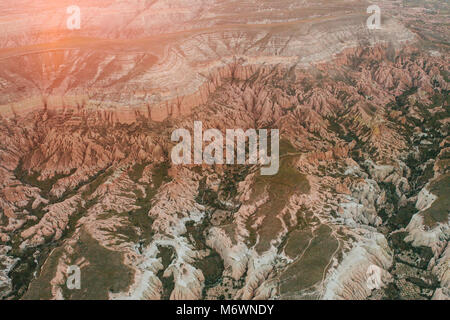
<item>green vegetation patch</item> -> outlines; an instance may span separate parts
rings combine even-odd
[[[289,140],[285,139],[281,139],[280,142],[279,151],[280,157],[282,157],[289,154],[298,153],[298,150],[291,144]]]
[[[281,276],[280,279],[281,280],[280,289],[281,294],[287,294],[297,292],[311,287],[322,280],[324,277],[331,260],[339,245],[338,240],[332,236],[332,230],[329,226],[321,225],[314,233],[314,237],[304,253],[298,260],[291,264]]]
[[[431,228],[435,226],[439,223],[445,223],[448,221],[448,217],[450,208],[450,173],[448,173],[443,176],[439,178],[435,181],[431,183],[430,188],[430,192],[437,196],[437,199],[433,202],[432,206],[423,212],[422,214],[424,218],[424,223],[427,227]]]
[[[55,276],[59,260],[63,252],[63,248],[60,247],[53,250],[41,268],[41,271],[38,277],[31,282],[27,292],[23,295],[22,300],[48,300],[53,298],[52,292],[51,281]]]
[[[310,230],[295,230],[289,234],[287,242],[285,248],[285,253],[292,259],[294,259],[301,255],[307,247],[310,241],[313,236]]]
[[[110,293],[118,293],[127,290],[131,284],[134,278],[134,271],[123,264],[123,253],[110,250],[100,245],[93,237],[81,228],[80,239],[74,247],[74,251],[70,257],[72,263],[83,257],[89,264],[81,268],[81,290],[69,290],[66,286],[62,286],[64,298],[70,300],[104,300],[108,299]]]
[[[417,213],[418,210],[416,209],[414,204],[412,203],[408,203],[405,207],[401,207],[395,215],[393,215],[389,222],[394,224],[398,228],[402,228],[406,227],[409,223],[413,215]]]
[[[135,164],[128,173],[129,177],[135,182],[137,182],[142,178],[143,172],[146,167],[149,164],[139,163],[137,164]]]
[[[205,277],[205,286],[208,288],[214,286],[221,279],[224,269],[224,265],[222,260],[220,256],[217,252],[212,250],[210,255],[202,259],[197,261],[193,264],[195,268],[200,269]]]
[[[145,245],[149,245],[154,235],[154,231],[152,230],[153,220],[148,214],[148,210],[143,209],[139,209],[128,213],[128,217],[131,224],[135,227],[139,228],[141,231],[141,235],[139,239],[135,238],[138,236],[135,234],[132,235],[135,242],[140,241]]]
[[[31,173],[23,169],[23,164],[22,160],[20,160],[15,170],[14,169],[14,174],[18,180],[27,185],[31,185],[31,186],[39,188],[42,192],[45,197],[48,197],[49,193],[54,185],[57,181],[63,178],[68,177],[75,173],[76,169],[72,169],[69,174],[56,174],[50,179],[43,180],[39,180],[40,173],[33,171]]]
[[[96,191],[98,187],[106,182],[109,177],[113,174],[114,170],[111,168],[105,172],[101,172],[98,176],[95,177],[91,183],[90,182],[86,189],[82,194],[83,198],[86,198],[90,196]]]
[[[138,198],[135,204],[146,210],[149,210],[151,206],[151,201],[157,193],[161,185],[166,182],[170,181],[170,177],[168,175],[169,163],[162,163],[160,164],[156,164],[152,169],[152,184],[146,185],[146,197],[142,197],[142,193],[138,191],[137,196]],[[142,172],[141,175],[142,177]]]
[[[269,200],[258,209],[253,218],[248,221],[248,229],[252,230],[251,226],[255,220],[262,215],[264,219],[257,232],[260,237],[256,249],[258,253],[262,253],[270,248],[270,241],[275,238],[278,233],[282,230],[282,224],[280,220],[277,216],[282,210],[292,194],[296,192],[307,193],[310,191],[310,186],[306,176],[302,174],[294,167],[293,162],[294,157],[286,156],[280,160],[280,168],[278,174],[271,176],[257,176],[254,185],[254,198],[259,197],[266,189],[269,194]],[[256,234],[252,231],[250,239],[250,244],[256,243]]]
[[[161,259],[163,267],[157,274],[158,278],[161,280],[163,288],[162,297],[161,295],[162,300],[168,300],[175,286],[174,278],[173,274],[168,277],[163,277],[164,272],[176,257],[176,252],[174,248],[170,247],[162,246],[158,246],[159,252],[157,257]]]

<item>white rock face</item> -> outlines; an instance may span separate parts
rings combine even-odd
[[[382,234],[367,232],[364,238],[359,241],[350,252],[345,255],[342,262],[328,277],[325,282],[325,287],[322,299],[328,300],[345,299],[365,299],[370,295],[371,291],[368,285],[368,271],[370,266],[374,265],[382,269],[381,280],[385,284],[391,281],[391,276],[386,270],[392,265],[393,257],[386,240]]]
[[[449,291],[442,288],[437,288],[432,298],[432,300],[450,300],[450,296]]]
[[[361,225],[361,224],[366,225],[379,226],[382,222],[381,218],[377,216],[377,207],[384,203],[384,192],[382,192],[375,181],[370,179],[366,179],[363,181],[357,182],[351,186],[352,196],[348,196],[348,201],[350,202],[340,204],[340,210],[343,218],[346,220],[346,224],[354,226]]]
[[[449,299],[450,293],[450,247],[447,243],[447,246],[445,250],[441,256],[432,270],[433,273],[437,276],[440,281],[441,285],[441,290]]]
[[[174,276],[175,287],[170,296],[170,300],[197,300],[202,298],[202,292],[204,285],[204,277],[202,271],[199,270],[188,264],[182,264],[180,265],[173,265],[173,267],[166,270],[164,276],[168,276],[173,272]]]
[[[148,215],[154,218],[153,228],[155,232],[154,240],[138,256],[132,267],[136,270],[134,283],[128,292],[110,296],[115,299],[161,299],[163,286],[157,275],[158,271],[163,271],[163,279],[173,276],[174,288],[170,295],[170,299],[177,300],[196,300],[201,298],[205,280],[201,270],[195,268],[192,264],[195,258],[202,258],[205,254],[197,249],[183,236],[187,232],[186,225],[187,221],[200,222],[204,214],[204,208],[194,201],[197,191],[198,185],[193,179],[189,170],[181,170],[175,180],[162,187],[158,196],[158,200],[153,206]],[[165,270],[162,264],[162,258],[158,256],[161,252],[160,247],[171,248],[175,253],[176,259],[172,260]]]
[[[420,191],[416,204],[416,208],[419,210],[423,211],[429,208],[437,198],[438,197],[428,191],[426,187]]]
[[[420,212],[413,216],[409,224],[406,229],[409,234],[405,239],[406,242],[412,242],[412,246],[426,246],[431,248],[435,254],[438,252],[440,252],[445,245],[448,240],[450,236],[450,227],[448,223],[446,224],[438,223],[435,227],[430,229],[425,227],[423,221],[423,217]]]
[[[417,199],[416,206],[420,211],[412,217],[412,218],[406,229],[409,234],[404,241],[411,242],[413,246],[426,246],[431,248],[435,254],[438,254],[446,244],[450,236],[450,220],[446,223],[439,223],[431,229],[426,227],[425,228],[422,212],[431,207],[433,203],[437,198],[436,196],[428,191],[425,186],[420,192]]]
[[[0,299],[5,297],[11,292],[12,286],[12,280],[8,276],[8,274],[14,267],[19,260],[20,259],[14,259],[6,254],[11,250],[11,247],[0,245]]]
[[[208,236],[206,240],[207,245],[215,249],[219,253],[223,260],[225,268],[231,270],[231,275],[236,281],[242,277],[246,270],[250,252],[246,245],[243,243],[238,243],[234,244],[230,238],[223,229],[214,227],[209,230]]]
[[[248,271],[244,287],[238,291],[237,298],[245,300],[254,299],[269,299],[275,291],[276,287],[275,283],[266,281],[270,273],[274,267],[274,262],[278,255],[276,248],[272,247],[272,249],[259,256],[255,251],[249,260]]]
[[[434,257],[427,268],[432,268],[432,273],[436,275],[440,282],[440,287],[435,292],[432,298],[434,300],[450,300],[450,249],[447,242],[450,238],[450,220],[446,223],[439,223],[432,228],[426,227],[424,224],[423,212],[432,206],[433,203],[438,197],[428,191],[426,187],[420,191],[415,207],[421,211],[413,216],[406,230],[409,234],[405,239],[406,242],[410,242],[414,247],[423,246],[430,247],[434,253]]]
[[[135,281],[128,293],[110,294],[110,299],[129,300],[157,300],[161,299],[162,289],[162,285],[161,281],[157,276],[158,271],[162,270],[163,266],[160,259],[157,258],[158,250],[156,246],[151,246],[144,252],[135,269],[136,271]]]

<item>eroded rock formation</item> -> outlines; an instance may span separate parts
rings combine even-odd
[[[327,1],[327,10],[319,10],[314,1],[239,1],[239,10],[233,1],[154,1],[140,7],[131,2],[107,1],[101,6],[94,1],[80,1],[87,22],[77,34],[64,30],[64,3],[50,1],[0,15],[6,31],[0,38],[0,298],[57,299],[449,299],[449,275],[448,165],[449,149],[448,46],[438,38],[441,15],[409,8],[384,18],[382,30],[370,31],[365,27],[366,4],[356,1]],[[180,127],[192,130],[194,121],[202,121],[204,129],[275,128],[280,130],[280,170],[276,176],[261,176],[257,165],[174,165],[169,157],[172,149],[171,133]],[[69,290],[65,284],[70,264],[81,267],[83,290]],[[371,265],[381,270],[379,288],[367,286]],[[23,19],[13,25],[9,17],[28,16],[30,11],[39,11],[34,19]],[[427,37],[413,27],[423,17]],[[382,7],[391,8],[399,3],[382,1]],[[54,18],[38,23],[51,12]],[[120,10],[122,19],[112,19]]]

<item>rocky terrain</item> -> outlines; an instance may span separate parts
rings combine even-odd
[[[382,29],[370,31],[366,25],[368,3],[361,1],[230,1],[209,0],[187,1],[78,1],[82,15],[81,30],[66,30],[66,8],[71,1],[18,1],[12,8],[7,1],[0,1],[0,224],[0,299],[450,299],[449,199],[449,107],[448,4],[440,1],[378,1],[382,14]],[[171,133],[180,127],[192,130],[194,121],[203,121],[203,129],[272,128],[280,129],[280,170],[275,176],[261,176],[257,165],[174,165],[171,161]],[[81,268],[81,290],[71,290],[66,286],[69,265]],[[379,267],[381,287],[368,286],[370,266]]]

